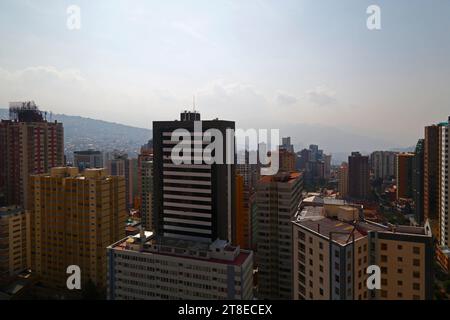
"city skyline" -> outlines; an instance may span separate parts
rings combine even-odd
[[[450,81],[450,1],[364,0],[224,0],[216,1],[88,0],[61,1],[5,0],[0,3],[0,36],[3,41],[0,63],[0,300],[177,300],[170,305],[160,304],[166,315],[265,315],[279,312],[278,300],[450,300],[449,179],[450,91],[445,87]],[[209,300],[202,306],[195,305],[180,300]]]

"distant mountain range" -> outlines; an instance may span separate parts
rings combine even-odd
[[[74,151],[79,150],[93,149],[103,151],[121,150],[126,152],[132,157],[136,157],[142,145],[152,138],[152,130],[134,127],[90,118],[60,114],[53,114],[51,120],[47,114],[48,120],[62,122],[64,127],[65,141],[65,151],[69,161]],[[375,150],[387,150],[403,152],[414,150],[414,146],[405,148],[401,148],[379,138],[353,134],[339,128],[318,125],[304,124],[280,126],[282,136],[291,136],[296,150],[300,150],[312,144],[316,144],[327,153],[332,153],[332,164],[339,164],[347,159],[351,151],[359,151],[366,155]],[[0,109],[0,119],[8,119],[8,109]]]
[[[61,114],[52,114],[51,119],[49,114],[47,114],[47,119],[52,121],[56,120],[63,123],[65,140],[65,153],[70,158],[73,152],[77,150],[93,149],[103,151],[111,151],[115,149],[122,150],[126,152],[134,158],[139,151],[141,146],[146,143],[152,136],[152,131],[148,129],[138,128],[130,126],[99,120],[77,116],[72,116]],[[9,119],[9,114],[8,109],[0,108],[0,119]]]

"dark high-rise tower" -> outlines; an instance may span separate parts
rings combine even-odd
[[[412,189],[413,197],[415,205],[415,216],[418,223],[421,224],[424,222],[424,204],[423,200],[424,186],[423,182],[424,180],[424,139],[419,139],[416,147],[413,162],[413,172],[412,183],[413,181]]]
[[[434,235],[438,237],[439,229],[439,213],[440,209],[439,200],[439,191],[440,187],[439,180],[440,176],[439,171],[440,166],[439,163],[440,156],[439,141],[439,126],[435,125],[425,127],[424,154],[424,196],[423,200],[424,204],[424,219],[429,219]]]
[[[348,185],[349,193],[349,197],[357,199],[366,199],[369,194],[369,169],[368,156],[363,156],[358,152],[353,152],[348,158],[348,171],[349,187]]]
[[[226,164],[226,129],[235,129],[235,123],[231,121],[216,120],[200,121],[200,113],[184,111],[181,115],[180,121],[159,121],[153,122],[153,175],[154,186],[153,195],[154,203],[153,222],[157,236],[209,242],[219,239],[235,242],[235,232],[233,228],[235,221],[235,168],[233,164]],[[201,163],[181,164],[175,164],[171,156],[172,150],[178,142],[171,140],[172,132],[177,129],[185,129],[190,134],[192,149],[190,153],[191,159],[199,159],[202,153],[194,152],[194,123],[201,124],[202,133],[209,129],[217,129],[222,134],[223,144],[224,164],[208,164],[202,159]],[[204,140],[201,144],[202,151],[210,142]]]

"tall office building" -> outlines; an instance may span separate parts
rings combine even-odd
[[[258,281],[259,287],[258,296],[262,299],[292,299],[292,237],[291,222],[298,208],[301,198],[301,194],[303,185],[302,174],[298,172],[288,173],[282,172],[274,176],[262,176],[257,186],[257,218],[258,228],[256,261],[258,268]]]
[[[306,207],[293,219],[293,280],[294,300],[364,300],[371,299],[394,300],[402,299],[411,300],[433,299],[433,243],[431,231],[428,224],[424,227],[398,226],[386,226],[365,220],[357,207],[346,205],[329,207]],[[381,290],[369,290],[367,286],[367,268],[372,265],[380,266],[381,272]]]
[[[108,299],[253,299],[253,253],[236,246],[236,197],[234,164],[209,164],[199,156],[210,142],[204,141],[194,142],[201,150],[191,150],[183,156],[194,156],[199,163],[176,163],[172,157],[172,151],[179,141],[172,141],[172,133],[178,129],[183,129],[184,139],[189,136],[199,138],[207,129],[218,129],[225,138],[227,128],[234,129],[234,122],[217,120],[201,121],[199,112],[185,112],[181,113],[181,121],[153,122],[153,161],[154,201],[153,212],[155,235],[142,229],[139,236],[124,239],[108,248]],[[239,190],[242,191],[243,177],[240,177]],[[200,123],[202,127],[202,132],[194,130]]]
[[[440,181],[440,176],[439,171],[440,167],[439,134],[439,125],[432,125],[425,127],[424,159],[424,196],[423,200],[424,206],[424,219],[429,219],[432,230],[435,237],[439,238],[439,221],[440,203],[439,199]]]
[[[348,177],[348,164],[344,162],[343,162],[339,168],[338,171],[338,189],[340,198],[346,198],[348,195],[348,182],[349,184]]]
[[[282,146],[281,144],[280,149],[283,149],[292,153],[294,153],[294,148],[292,144],[291,143],[291,137],[283,137],[282,140]]]
[[[102,168],[103,166],[103,153],[99,151],[93,150],[86,150],[84,151],[74,151],[74,166],[79,168],[81,171],[87,168]]]
[[[81,276],[82,286],[90,279],[97,287],[102,288],[106,286],[106,248],[111,244],[125,237],[126,214],[125,205],[125,187],[124,178],[119,176],[110,176],[105,169],[87,169],[80,174],[77,167],[57,167],[51,169],[49,174],[34,175],[30,177],[30,189],[31,241],[32,271],[37,275],[44,286],[55,289],[62,289],[66,288],[67,275],[66,270],[69,265],[77,265],[82,269]]]
[[[413,162],[413,167],[412,190],[412,194],[414,202],[414,210],[416,221],[417,223],[422,224],[424,223],[424,204],[423,200],[424,196],[424,139],[419,139],[416,145]]]
[[[333,156],[324,154],[323,156],[324,168],[324,179],[330,179],[331,173],[331,161],[332,157]]]
[[[153,155],[152,150],[142,148],[140,153],[138,157],[138,193],[139,195],[141,222],[145,229],[146,230],[153,230],[154,228],[152,215],[153,211]]]
[[[241,215],[237,206],[236,211],[236,223],[237,243],[244,249],[254,248],[256,241],[255,233],[257,232],[257,225],[255,217],[255,198],[256,186],[260,176],[260,165],[256,164],[250,164],[250,152],[246,151],[245,154],[245,163],[240,163],[236,164],[236,174],[242,177],[243,200],[242,198],[243,206],[243,211]],[[236,198],[240,192],[238,191],[240,182],[237,177],[236,182]],[[243,238],[240,243],[238,232],[241,232]],[[236,200],[237,205],[241,202],[238,198]],[[242,231],[237,230],[241,227]]]
[[[320,151],[318,145],[311,144],[309,147],[309,149],[311,152],[310,162],[311,161],[318,161],[316,160],[320,159]]]
[[[367,156],[363,156],[358,152],[352,152],[348,159],[348,164],[349,188],[349,197],[357,199],[366,199],[369,195],[370,190],[369,179],[369,171],[368,158]]]
[[[0,207],[0,283],[4,280],[11,278],[30,267],[30,214],[18,206]]]
[[[394,178],[396,173],[396,153],[391,151],[374,151],[370,156],[370,160],[371,166],[375,179],[385,179]]]
[[[414,153],[399,153],[397,156],[396,184],[397,188],[397,199],[404,198],[412,198],[413,194],[413,175]]]
[[[181,115],[180,121],[159,121],[153,122],[154,179],[154,221],[156,236],[173,237],[182,239],[212,242],[218,239],[235,242],[235,233],[233,229],[235,222],[235,168],[233,164],[225,164],[227,158],[223,158],[224,164],[209,164],[202,159],[203,149],[211,143],[200,137],[194,137],[194,125],[201,125],[202,131],[195,134],[201,135],[207,130],[218,130],[224,139],[223,150],[224,157],[228,156],[225,142],[226,130],[235,128],[234,122],[221,120],[200,120],[200,113],[184,111]],[[191,164],[174,164],[171,154],[178,141],[171,141],[172,134],[177,129],[184,130],[198,148],[192,148],[190,153],[185,155],[192,159]],[[198,142],[193,140],[200,138]]]
[[[244,190],[255,190],[256,185],[260,178],[261,165],[258,163],[250,163],[250,160],[253,155],[257,159],[259,155],[252,154],[256,151],[245,151],[245,153],[238,153],[237,158],[238,158],[237,162],[235,166],[237,173],[243,176],[244,180]]]
[[[63,128],[61,123],[46,122],[46,112],[41,112],[33,102],[11,102],[9,111],[10,119],[0,121],[0,205],[25,205],[27,202],[29,175],[34,174],[46,173],[52,167],[64,165]]]
[[[307,149],[303,149],[299,152],[297,152],[297,158],[296,165],[296,169],[300,170],[304,170],[307,168],[307,164],[311,161],[312,156],[311,154],[311,150]]]
[[[127,154],[116,150],[113,153],[111,159],[106,161],[108,170],[110,175],[117,176],[125,176],[126,196],[126,205],[128,209],[132,208],[134,204],[135,197],[137,194],[138,185],[137,176],[138,167],[137,169],[137,159],[130,159]]]
[[[282,171],[295,171],[296,161],[296,154],[292,152],[285,149],[280,149],[279,152],[279,170]]]
[[[242,175],[237,174],[235,183],[236,197],[236,223],[235,227],[236,237],[236,245],[238,245],[242,248],[249,249],[250,247],[250,217],[248,207],[245,206],[245,196],[244,179]]]

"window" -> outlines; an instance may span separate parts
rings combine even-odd
[[[381,250],[385,251],[386,249],[387,251],[387,244],[386,243],[382,243],[381,246]]]
[[[420,248],[418,247],[413,247],[413,253],[416,254],[420,254]]]
[[[304,233],[300,231],[298,231],[298,238],[301,240],[305,240],[305,233]]]
[[[418,259],[413,259],[413,265],[416,266],[420,266],[420,260]]]
[[[413,283],[413,290],[420,290],[420,284],[418,283]]]

